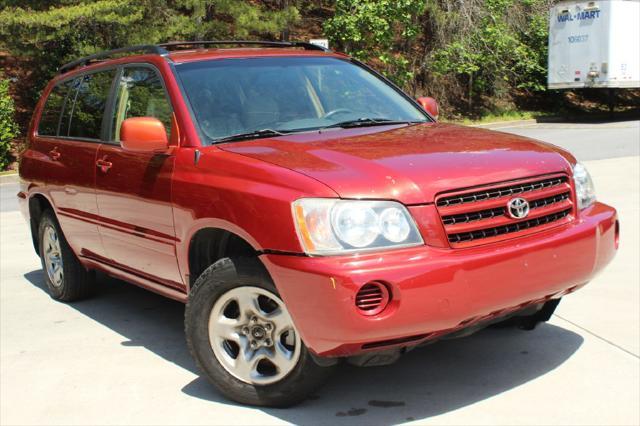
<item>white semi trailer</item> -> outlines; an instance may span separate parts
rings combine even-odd
[[[640,0],[601,0],[599,1],[560,1],[551,8],[550,15],[548,87],[554,89],[598,88],[640,88]]]

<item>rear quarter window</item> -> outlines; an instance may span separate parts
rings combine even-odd
[[[64,82],[56,85],[50,93],[45,103],[40,119],[37,131],[38,135],[47,136],[58,136],[58,128],[60,121],[60,115],[64,106],[66,96],[69,90],[70,82]]]

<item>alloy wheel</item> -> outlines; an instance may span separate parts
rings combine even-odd
[[[222,366],[233,376],[246,383],[265,385],[281,380],[294,369],[299,359],[301,348],[301,340],[293,325],[292,320],[282,300],[272,293],[260,287],[242,286],[227,291],[214,304],[209,317],[209,340],[215,356]]]
[[[43,245],[44,251],[43,256],[46,267],[46,271],[49,279],[55,287],[60,287],[63,283],[64,276],[62,255],[60,241],[56,229],[50,225],[45,228],[43,236]]]

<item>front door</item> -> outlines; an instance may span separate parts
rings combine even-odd
[[[171,201],[172,177],[175,155],[129,152],[120,147],[120,126],[125,119],[133,117],[154,117],[159,119],[170,134],[173,112],[160,76],[153,67],[145,65],[123,67],[117,84],[110,126],[110,141],[100,146],[97,157],[99,163],[96,173],[96,188],[98,209],[101,217],[99,230],[108,258],[118,267],[132,273],[172,287],[183,288],[175,252],[176,242]]]

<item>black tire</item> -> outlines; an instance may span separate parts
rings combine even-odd
[[[185,313],[185,334],[190,351],[198,366],[208,379],[213,384],[228,398],[244,404],[273,407],[288,407],[303,401],[325,381],[333,367],[323,367],[317,364],[305,345],[301,342],[301,352],[297,363],[289,373],[279,381],[265,385],[257,385],[242,381],[230,374],[220,363],[216,357],[210,343],[208,321],[214,305],[220,296],[233,289],[244,286],[261,287],[279,298],[278,293],[270,278],[257,259],[245,258],[225,258],[218,261],[203,272],[191,289]]]
[[[93,294],[95,286],[95,276],[93,272],[86,269],[80,262],[68,244],[52,209],[47,209],[42,214],[38,227],[38,235],[39,251],[45,280],[50,296],[54,299],[66,302],[70,302],[80,300],[88,297]],[[62,278],[60,283],[54,283],[49,275],[47,267],[47,251],[45,233],[50,231],[51,229],[55,232],[58,239],[62,273]]]

